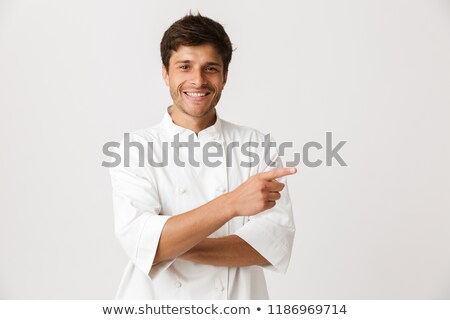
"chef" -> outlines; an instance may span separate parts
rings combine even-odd
[[[285,273],[289,264],[295,231],[292,209],[285,177],[296,172],[296,168],[284,168],[275,148],[269,153],[270,163],[251,160],[268,158],[261,147],[265,135],[254,129],[234,124],[220,118],[216,109],[226,82],[232,53],[231,43],[222,25],[204,16],[190,14],[171,25],[161,40],[162,74],[173,101],[172,105],[166,109],[160,123],[152,127],[130,133],[128,142],[122,141],[117,151],[123,161],[117,166],[110,169],[113,191],[115,234],[130,260],[123,275],[116,298],[121,299],[269,299],[263,269]],[[165,150],[175,142],[196,142],[196,148],[177,148],[177,153]],[[205,161],[205,149],[214,155],[214,161]],[[242,148],[228,148],[233,144],[239,146],[247,145],[247,152],[242,152]],[[152,156],[152,161],[141,161],[143,154]],[[155,166],[151,162],[163,163],[165,154],[167,165]],[[200,164],[195,166],[189,157],[195,157]]]

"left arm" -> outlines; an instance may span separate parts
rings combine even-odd
[[[183,259],[198,263],[217,266],[238,267],[257,265],[262,266],[270,264],[262,255],[240,237],[236,235],[231,235],[220,238],[206,238],[185,253],[179,256],[178,259]]]

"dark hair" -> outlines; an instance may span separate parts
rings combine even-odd
[[[181,45],[186,46],[195,46],[209,43],[213,45],[221,56],[224,67],[224,73],[228,71],[228,67],[232,56],[232,45],[228,36],[221,24],[209,18],[200,15],[200,13],[193,15],[190,13],[172,24],[165,32],[161,41],[160,47],[162,62],[168,72],[169,68],[169,63],[172,52],[177,50]]]

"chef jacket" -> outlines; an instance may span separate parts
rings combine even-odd
[[[154,259],[161,233],[165,223],[170,217],[192,210],[237,187],[255,174],[283,166],[276,149],[272,147],[269,154],[272,165],[268,165],[262,146],[264,135],[257,130],[220,119],[218,113],[214,124],[196,134],[192,131],[173,123],[168,108],[161,122],[153,127],[129,134],[129,157],[125,156],[124,139],[116,151],[121,157],[121,164],[110,169],[113,191],[115,234],[130,260],[121,279],[116,299],[269,299],[263,269],[285,273],[289,264],[295,231],[292,209],[287,184],[281,192],[281,197],[273,208],[252,216],[239,216],[230,220],[209,236],[214,238],[235,235],[243,239],[271,263],[265,266],[226,267],[202,264],[176,258],[153,265]],[[200,143],[193,153],[200,165],[196,166],[189,162],[188,148],[180,148],[177,156],[169,144],[177,138],[181,142],[188,141],[189,135],[194,135],[194,141]],[[209,153],[217,153],[215,158],[210,157],[208,165],[204,164],[202,158],[204,144],[209,142]],[[153,165],[164,161],[164,143],[167,149],[167,165]],[[145,156],[142,162],[142,152],[136,144],[143,145]],[[240,147],[246,143],[249,147],[245,153]],[[227,148],[230,143],[238,143],[239,147]],[[252,157],[248,151],[258,155],[259,161]],[[286,176],[277,180],[286,184]],[[184,167],[180,166],[180,159],[185,163]]]

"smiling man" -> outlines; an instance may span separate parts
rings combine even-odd
[[[263,162],[248,166],[241,164],[249,159],[250,151],[261,159],[265,157],[263,148],[259,148],[265,136],[257,130],[233,124],[219,118],[216,108],[226,83],[232,54],[231,41],[220,23],[199,15],[188,15],[174,23],[165,33],[161,42],[162,70],[163,77],[170,90],[173,103],[167,109],[161,122],[153,127],[131,133],[131,141],[121,143],[118,152],[124,158],[127,147],[133,147],[128,156],[129,166],[124,163],[110,169],[113,190],[116,236],[130,259],[119,287],[117,298],[122,299],[268,299],[268,294],[263,269],[285,273],[289,263],[295,231],[291,205],[285,177],[296,172],[295,168],[284,168],[276,151],[270,154],[271,166]],[[217,162],[195,166],[177,163],[177,157],[185,160],[190,156],[184,147],[178,154],[170,154],[167,166],[140,165],[141,151],[147,145],[146,154],[150,151],[155,159],[161,159],[165,146],[178,140],[182,142],[195,141],[194,155],[202,157],[206,145],[215,146]],[[253,146],[246,153],[237,148],[227,148],[233,144]]]
[[[217,50],[212,44],[207,43],[194,46],[180,46],[173,52],[167,65],[163,64],[163,77],[167,85],[169,86],[174,108],[171,114],[173,122],[181,126],[192,130],[198,132],[214,123],[216,114],[215,107],[220,99],[221,93],[226,83],[227,72],[221,58]]]

